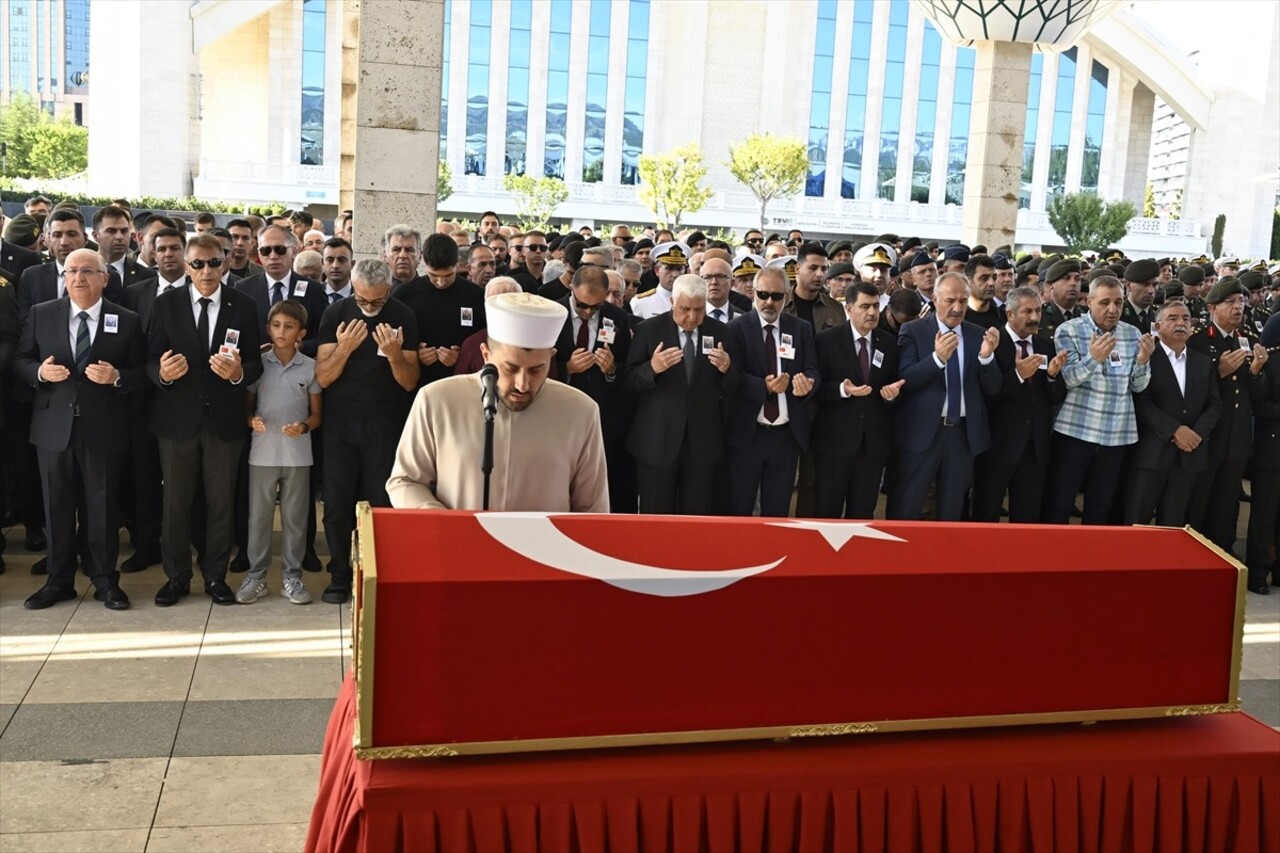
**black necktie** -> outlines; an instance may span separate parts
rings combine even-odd
[[[962,384],[959,348],[950,357],[945,364],[947,412],[946,420],[948,424],[958,424],[961,417],[962,399]]]
[[[1028,346],[1028,342],[1025,340],[1019,340],[1017,343],[1019,347],[1020,351],[1020,357],[1024,359],[1029,356]]]
[[[198,336],[201,342],[207,350],[211,350],[209,321],[208,310],[212,300],[207,297],[201,297],[198,301],[200,305],[200,312],[197,324],[197,330]]]
[[[271,301],[273,305],[284,300],[284,288],[282,282],[276,282],[273,288]]]
[[[765,347],[766,369],[769,375],[777,375],[777,352],[774,334],[774,328],[772,324],[765,324]],[[777,393],[766,393],[763,411],[765,419],[771,423],[779,417],[780,411]]]
[[[329,298],[330,304],[336,303],[338,301],[343,298],[342,293],[334,291],[329,294]]]
[[[684,359],[684,364],[687,378],[691,384],[693,378],[696,355],[693,332],[685,332]]]
[[[870,362],[868,342],[866,338],[859,338],[857,342],[858,344],[858,357],[861,374],[862,384],[869,384],[870,380]]]
[[[724,312],[722,308],[717,308],[712,311],[713,318],[719,321],[724,322]]]
[[[90,315],[84,311],[80,311],[77,316],[79,320],[76,337],[75,348],[75,359],[77,371],[83,374],[89,363],[90,337],[88,324]]]

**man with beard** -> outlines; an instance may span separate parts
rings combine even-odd
[[[356,502],[365,500],[376,506],[390,506],[385,487],[419,376],[418,327],[412,310],[390,295],[392,270],[381,260],[358,261],[353,272],[353,296],[329,306],[322,320],[315,378],[325,390],[324,455],[324,524],[330,555],[328,569],[332,579],[321,600],[342,605],[351,595],[352,569],[349,557]],[[456,246],[446,237],[434,234],[456,250]]]
[[[970,292],[965,320],[986,329],[999,327],[1004,324],[1003,314],[994,301],[996,289],[997,273],[994,260],[988,255],[973,255],[966,264],[964,272],[970,283]]]
[[[254,230],[249,220],[237,218],[230,221],[226,227],[231,236],[232,246],[229,256],[229,271],[233,274],[245,279],[262,272],[263,268],[252,260],[257,254],[257,247]]]
[[[509,239],[501,234],[494,234],[488,238],[485,244],[493,254],[495,262],[495,275],[507,276],[510,272],[510,262]]]
[[[1067,321],[1079,317],[1083,313],[1078,304],[1080,292],[1081,267],[1079,261],[1071,259],[1063,259],[1052,263],[1043,274],[1046,285],[1046,297],[1042,311],[1040,335],[1053,342],[1058,327]]]
[[[606,512],[610,509],[604,447],[596,402],[581,391],[561,383],[545,381],[567,315],[563,306],[529,293],[503,293],[487,303],[489,341],[481,346],[487,364],[496,366],[498,402],[494,424],[494,468],[490,476],[490,511]],[[480,467],[485,433],[479,374],[454,376],[423,388],[414,401],[385,487],[393,506],[400,508],[475,510],[484,509],[484,477]]]
[[[1055,331],[1055,348],[1068,354],[1062,374],[1068,393],[1056,417],[1044,521],[1057,524],[1068,524],[1076,495],[1084,485],[1083,524],[1108,524],[1127,448],[1138,440],[1133,395],[1143,392],[1150,380],[1150,358],[1156,345],[1153,337],[1119,321],[1124,299],[1120,281],[1112,276],[1103,276],[1090,283],[1087,314],[1066,321]]]
[[[525,234],[521,246],[522,266],[517,269],[514,265],[516,261],[514,254],[511,276],[517,281],[526,292],[536,294],[543,285],[542,277],[548,258],[548,243],[544,232],[532,230]],[[516,245],[514,237],[512,247],[514,253]]]
[[[1120,320],[1138,329],[1140,333],[1148,333],[1153,331],[1156,314],[1152,307],[1161,270],[1154,259],[1138,259],[1133,261],[1126,267],[1124,275],[1126,283],[1127,295]]]
[[[845,316],[842,306],[825,291],[825,280],[829,265],[824,247],[816,243],[806,243],[799,247],[793,263],[790,258],[773,259],[780,266],[794,265],[795,273],[791,298],[784,308],[784,313],[796,315],[813,326],[815,335],[829,328],[844,325]]]

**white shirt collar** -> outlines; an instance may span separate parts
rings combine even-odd
[[[70,315],[73,320],[77,318],[78,314],[82,311],[87,311],[89,315],[89,322],[96,325],[103,308],[103,301],[100,297],[98,301],[87,309],[81,309],[73,302],[69,300],[70,308]]]
[[[1168,346],[1162,341],[1160,341],[1160,345],[1171,362],[1173,362],[1185,360],[1187,349],[1185,343],[1181,354],[1177,354]]]
[[[1029,344],[1033,344],[1032,338],[1029,336],[1024,338],[1019,336],[1007,322],[1004,327],[1005,330],[1008,335],[1015,344],[1019,342],[1024,341]]]
[[[199,308],[199,301],[202,297],[200,291],[193,285],[188,288],[192,306],[197,309]],[[218,289],[210,297],[212,307],[219,307],[223,290],[220,282]]]

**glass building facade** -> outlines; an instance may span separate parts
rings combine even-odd
[[[548,177],[565,178],[565,160],[569,82],[570,39],[573,5],[571,0],[550,0],[550,26],[547,85],[547,102],[543,174]]]
[[[854,4],[854,24],[852,36],[850,67],[848,73],[848,89],[841,188],[841,197],[849,199],[859,198],[867,103],[867,82],[870,66],[871,33],[873,4],[867,0],[860,0]]]
[[[1108,74],[1107,68],[1098,61],[1092,62],[1089,95],[1085,125],[1085,138],[1080,190],[1097,194],[1102,147],[1102,137],[1106,111]]]
[[[15,91],[32,92],[32,66],[31,47],[34,42],[34,19],[36,0],[10,0],[8,26],[9,32],[8,57],[10,86]]]
[[[808,138],[808,157],[809,165],[805,188],[805,195],[817,197],[824,196],[831,107],[832,82],[834,75],[836,0],[818,0],[816,44],[814,49],[813,86],[810,107],[810,120]]]
[[[1043,69],[1043,54],[1037,52],[1033,54],[1031,61],[1027,111],[1024,129],[1023,163],[1019,196],[1019,208],[1030,208],[1031,192],[1034,174],[1034,165]]]
[[[955,83],[953,93],[950,137],[946,179],[945,202],[949,204],[961,204],[963,200],[973,87],[975,54],[973,48],[958,48],[956,56]]]
[[[638,161],[643,152],[646,85],[648,65],[650,0],[629,0],[628,9],[627,61],[624,94],[624,118],[620,183],[625,184],[635,184],[639,182]]]
[[[304,165],[324,165],[324,120],[326,13],[325,0],[303,0],[302,13],[302,70],[300,163]]]
[[[504,174],[524,175],[526,167],[529,92],[530,88],[530,62],[533,0],[510,0],[510,38],[508,76]]]
[[[604,154],[606,127],[608,119],[607,103],[611,14],[611,0],[590,0],[586,103],[584,135],[582,178],[583,182],[592,183],[601,181],[604,176]]]
[[[488,119],[488,100],[493,0],[471,0],[470,7],[469,55],[467,73],[466,129],[464,168],[465,174],[486,175]]]
[[[1072,108],[1074,96],[1078,49],[1074,47],[1060,54],[1059,61],[1051,137],[1048,188],[1049,201],[1065,193],[1068,152],[1072,121]]]
[[[65,14],[65,63],[63,75],[63,86],[65,92],[73,94],[85,94],[88,90],[89,46],[90,0],[64,0]]]
[[[908,0],[892,0],[889,9],[889,23],[884,88],[884,96],[882,102],[880,148],[877,181],[877,197],[892,200],[895,195],[899,133],[901,118],[906,61],[908,10]]]
[[[6,37],[5,51],[0,52],[0,65],[8,74],[5,98],[19,92],[32,96],[41,108],[52,114],[62,115],[59,104],[66,105],[65,115],[81,124],[83,101],[88,92],[90,0],[11,0],[6,4],[0,4],[0,29]]]
[[[937,105],[941,56],[941,37],[931,23],[926,21],[924,27],[921,61],[919,95],[917,101],[917,112],[911,192],[911,201],[927,204],[930,200],[930,191],[934,144],[934,131],[937,114]]]

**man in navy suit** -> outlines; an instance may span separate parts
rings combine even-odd
[[[234,282],[235,289],[252,296],[257,309],[260,335],[264,340],[268,313],[272,305],[279,301],[290,300],[303,304],[307,312],[307,333],[300,348],[304,354],[314,358],[318,349],[320,320],[329,303],[323,284],[298,275],[291,270],[298,246],[296,238],[290,230],[278,225],[270,225],[263,228],[258,235],[258,252],[263,271]]]
[[[729,416],[727,442],[734,455],[729,470],[729,508],[732,515],[751,516],[759,493],[761,516],[787,517],[800,453],[808,449],[813,420],[814,388],[820,383],[812,325],[793,315],[783,315],[781,310],[787,291],[786,275],[782,269],[766,268],[755,277],[754,288],[754,311],[737,317],[729,325],[729,337],[737,354],[741,377]]]
[[[990,447],[990,433],[984,396],[993,396],[999,391],[1001,378],[993,356],[999,341],[998,329],[985,330],[964,320],[970,287],[964,274],[952,272],[939,277],[934,292],[936,315],[905,323],[899,334],[899,378],[905,381],[896,418],[898,453],[897,479],[888,501],[888,518],[904,520],[920,520],[929,487],[936,483],[938,521],[959,521],[973,476],[973,458]]]
[[[24,602],[27,609],[43,609],[77,596],[74,587],[78,549],[76,518],[79,508],[87,550],[85,569],[97,589],[96,598],[112,610],[128,609],[129,599],[119,587],[115,562],[118,550],[118,523],[115,510],[130,415],[126,395],[142,387],[145,344],[137,314],[102,298],[108,266],[96,252],[84,249],[70,253],[62,270],[68,296],[34,305],[23,333],[15,369],[20,379],[36,390],[30,440],[37,450],[44,494],[49,546],[47,583]]]

